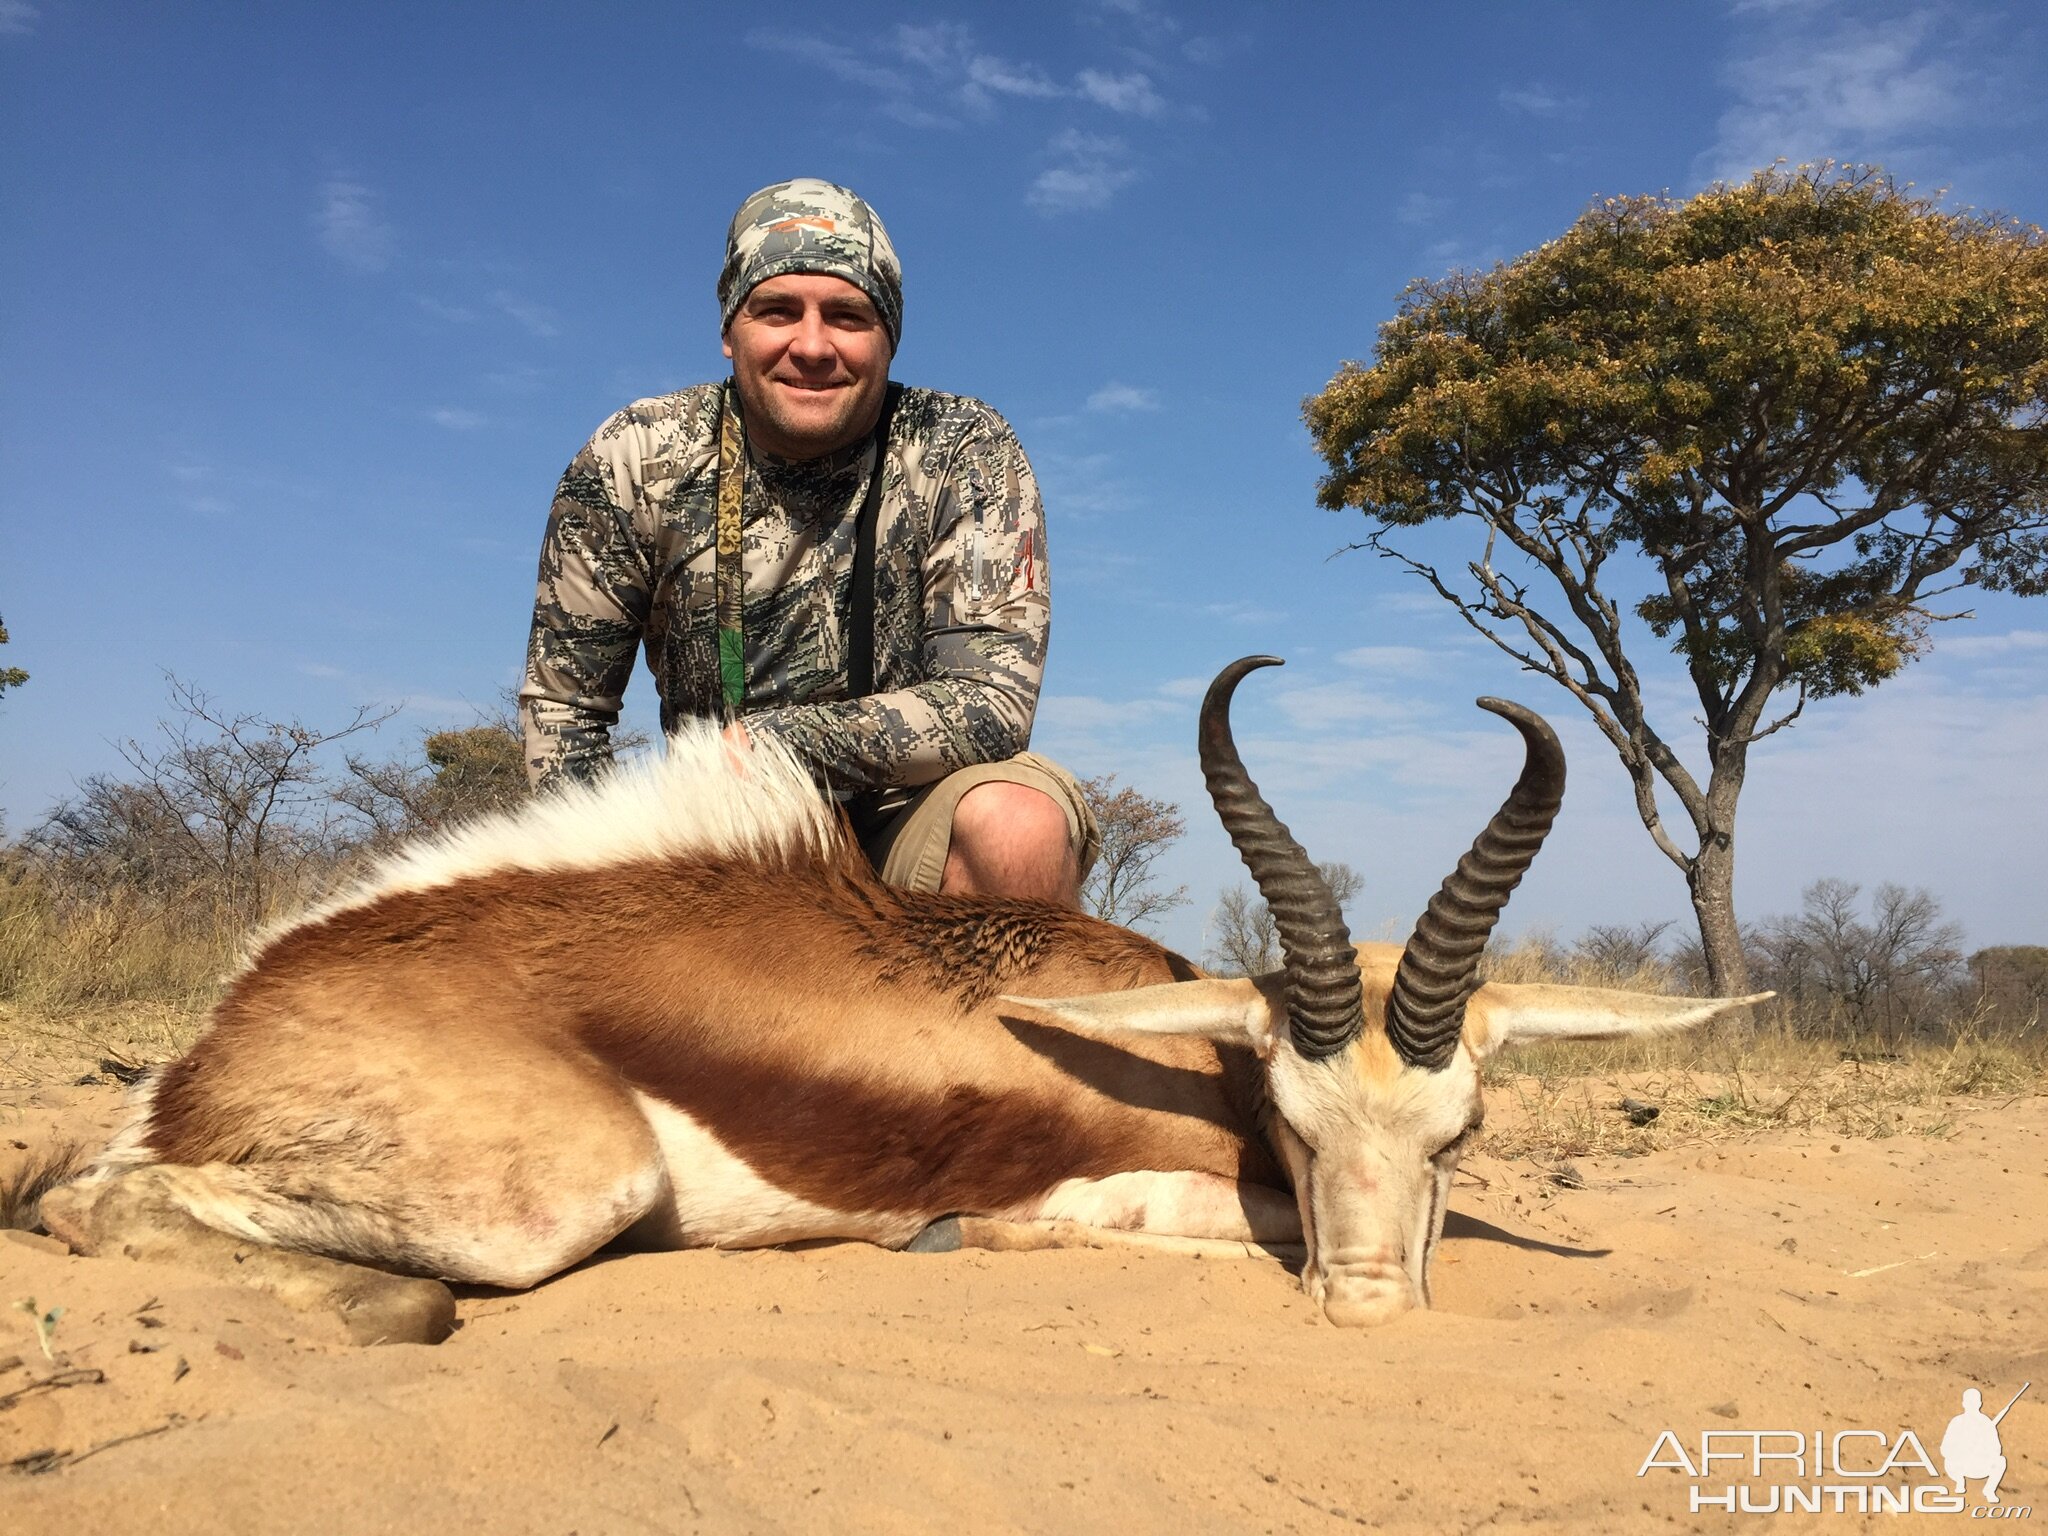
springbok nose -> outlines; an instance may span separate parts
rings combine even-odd
[[[1375,1327],[1390,1322],[1415,1307],[1413,1299],[1404,1289],[1400,1291],[1385,1288],[1362,1294],[1335,1292],[1326,1295],[1324,1305],[1325,1315],[1332,1324],[1341,1327]]]
[[[1325,1276],[1321,1301],[1327,1319],[1338,1327],[1370,1327],[1385,1324],[1416,1307],[1419,1300],[1407,1272],[1398,1265],[1372,1264],[1335,1267]]]

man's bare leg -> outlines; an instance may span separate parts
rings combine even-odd
[[[963,794],[954,812],[951,837],[940,889],[946,894],[983,895],[1042,900],[1079,907],[1079,875],[1065,810],[1047,794],[1024,785],[998,781],[978,785]]]

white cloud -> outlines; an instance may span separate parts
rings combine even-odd
[[[501,289],[491,295],[492,304],[537,337],[550,338],[559,334],[559,322],[554,312],[543,306]]]
[[[1057,162],[1038,176],[1027,193],[1026,202],[1043,214],[1052,215],[1097,209],[1107,206],[1119,191],[1136,179],[1137,172],[1131,167],[1128,146],[1119,138],[1069,129],[1056,136],[1047,147]]]
[[[395,231],[380,213],[378,195],[358,180],[336,176],[323,185],[314,222],[322,246],[337,259],[361,272],[381,272],[390,265],[395,246]]]
[[[1108,413],[1158,410],[1159,402],[1156,391],[1112,381],[1094,391],[1087,399],[1087,408],[1092,411]]]
[[[865,85],[888,92],[902,92],[910,89],[910,81],[902,72],[877,63],[846,47],[809,34],[757,29],[745,34],[746,45],[760,50],[783,53],[815,66],[849,83]]]
[[[1109,699],[1085,695],[1053,695],[1042,698],[1037,719],[1057,731],[1097,733],[1109,729],[1125,729],[1151,721],[1187,716],[1188,708],[1184,701],[1157,697]]]
[[[528,365],[521,365],[485,373],[482,381],[494,389],[513,394],[530,394],[539,392],[545,385],[548,376],[542,369]]]
[[[924,26],[899,24],[894,31],[894,47],[902,57],[935,73],[942,72],[954,67],[959,59],[972,51],[971,30],[961,23],[942,22]]]
[[[1034,66],[1027,64],[1015,64],[987,55],[975,55],[966,61],[966,70],[969,84],[1003,95],[1044,99],[1064,95],[1063,90]]]
[[[1158,116],[1166,105],[1146,74],[1139,72],[1119,76],[1085,68],[1078,76],[1078,90],[1084,98],[1115,112],[1144,117]]]
[[[1397,207],[1395,217],[1399,223],[1409,226],[1421,226],[1435,221],[1452,207],[1450,198],[1440,195],[1414,191],[1405,195]]]
[[[1394,645],[1368,645],[1338,652],[1333,659],[1341,665],[1363,671],[1398,676],[1426,675],[1440,669],[1446,659],[1438,652],[1416,646]]]
[[[1340,681],[1296,686],[1282,689],[1276,696],[1277,705],[1289,722],[1299,730],[1322,731],[1341,726],[1354,726],[1362,722],[1395,722],[1411,720],[1420,712],[1415,702],[1353,683]]]
[[[184,510],[208,519],[224,517],[235,511],[235,504],[222,493],[227,489],[217,464],[193,452],[187,450],[165,466],[166,473],[181,489],[176,493],[178,503]]]
[[[1946,655],[1958,657],[2001,657],[2027,654],[2048,649],[2048,631],[2032,630],[2016,630],[2001,634],[1967,634],[1937,637],[1937,647]]]
[[[1094,15],[1083,13],[1084,17],[1102,24],[1127,28],[1149,48],[1161,48],[1178,45],[1186,57],[1199,61],[1217,51],[1211,39],[1199,37],[1180,42],[1181,25],[1164,6],[1156,5],[1147,0],[1097,0]]]
[[[1229,623],[1243,625],[1275,625],[1291,616],[1281,610],[1246,601],[1205,604],[1200,610],[1203,614]]]
[[[1071,453],[1049,446],[1034,451],[1032,458],[1047,506],[1056,507],[1060,517],[1115,515],[1135,509],[1141,500],[1136,486],[1119,472],[1114,457],[1105,453]],[[1086,575],[1070,566],[1065,579],[1086,579]]]
[[[435,424],[450,430],[465,431],[480,428],[487,424],[487,418],[481,413],[470,409],[449,407],[437,409],[430,413],[430,418]]]
[[[942,22],[926,26],[898,25],[893,36],[895,53],[950,87],[957,99],[980,117],[992,116],[998,109],[998,98],[1051,99],[1068,94],[1037,65],[1010,61],[978,50],[971,29],[962,23]]]
[[[27,0],[0,0],[0,36],[25,36],[33,32],[40,15],[39,8]]]
[[[1705,179],[1739,180],[1780,158],[1792,162],[1883,159],[1957,116],[1970,85],[1949,53],[1957,30],[1934,8],[1882,15],[1865,8],[1812,4],[1748,7],[1737,12],[1755,23],[1723,74],[1735,97],[1718,121],[1716,141],[1694,164]]]
[[[423,313],[432,318],[450,324],[472,324],[478,317],[475,310],[465,306],[448,303],[428,295],[414,294],[414,302]]]
[[[1160,66],[1122,72],[1100,68],[1082,68],[1068,84],[1036,62],[1005,57],[982,49],[971,26],[953,20],[920,25],[899,23],[887,36],[864,45],[850,45],[795,31],[759,27],[744,36],[748,47],[791,57],[847,83],[867,87],[882,95],[881,111],[898,120],[917,127],[955,127],[959,121],[933,110],[936,104],[949,102],[976,118],[994,118],[1006,102],[1083,101],[1121,115],[1148,119],[1163,116],[1170,106],[1155,80]],[[1123,18],[1150,33],[1159,25],[1145,6],[1121,13]],[[1071,170],[1053,171],[1049,197],[1064,198]],[[1146,54],[1132,53],[1135,62],[1146,62]]]
[[[1541,85],[1531,83],[1523,86],[1503,88],[1498,94],[1497,99],[1500,105],[1507,110],[1540,117],[1556,117],[1575,112],[1580,104],[1573,98],[1563,97]]]

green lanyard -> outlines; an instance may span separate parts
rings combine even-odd
[[[729,385],[722,391],[719,431],[715,584],[715,606],[720,672],[725,721],[728,725],[739,719],[745,688],[743,610],[742,511],[746,457],[741,425]]]
[[[741,718],[746,682],[743,611],[742,511],[746,458],[742,426],[729,383],[721,394],[714,595],[724,720],[729,724]],[[873,577],[874,547],[890,426],[901,392],[899,385],[889,384],[874,432],[875,458],[865,495],[857,516],[851,633],[848,637],[850,697],[866,696],[873,688]]]

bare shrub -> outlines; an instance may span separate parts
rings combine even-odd
[[[224,710],[200,688],[172,676],[168,680],[173,709],[160,723],[155,745],[131,739],[119,745],[132,777],[95,776],[84,781],[77,796],[59,804],[26,842],[31,854],[87,889],[206,899],[227,920],[245,925],[268,916],[282,893],[299,891],[332,860],[336,847],[332,794],[321,755],[327,747],[384,723],[396,711],[359,707],[345,724],[331,730]]]
[[[1766,920],[1755,932],[1754,975],[1760,985],[1776,990],[1794,1017],[1856,1035],[1874,1037],[1892,1049],[1909,1036],[1938,1033],[1957,1014],[1964,969],[1960,929],[1941,920],[1940,905],[1929,891],[1885,884],[1876,888],[1866,918],[1858,914],[1860,888],[1846,880],[1822,879],[1806,888],[1800,914]]]
[[[1205,968],[1218,975],[1260,975],[1280,967],[1282,958],[1274,919],[1269,906],[1250,886],[1234,885],[1223,890],[1209,920],[1210,945],[1204,960]],[[1340,909],[1346,909],[1363,888],[1363,878],[1346,862],[1328,861],[1317,866]]]
[[[404,758],[378,761],[351,754],[345,761],[346,777],[333,791],[334,800],[358,818],[365,845],[378,849],[419,833],[440,831],[469,818],[517,806],[530,796],[519,725],[508,713],[500,712],[473,727],[429,733],[422,742],[424,762]]]
[[[1101,830],[1101,850],[1096,864],[1084,881],[1082,893],[1086,909],[1107,920],[1136,927],[1187,902],[1186,887],[1160,888],[1152,869],[1156,861],[1186,830],[1177,803],[1146,796],[1132,786],[1118,787],[1115,773],[1082,780],[1081,787]]]
[[[1990,1020],[1999,1027],[2026,1028],[2038,1026],[2048,1012],[2048,946],[2003,946],[1982,949],[1971,955],[1968,964],[1971,980]]]
[[[418,783],[418,807],[369,817],[344,792],[361,781],[353,775],[339,781],[331,760],[337,746],[382,724],[394,712],[359,709],[335,728],[226,710],[199,686],[169,678],[171,708],[152,741],[129,740],[119,747],[129,771],[90,777],[25,837],[0,852],[0,1000],[44,1014],[148,1002],[195,1010],[209,1002],[241,957],[249,935],[319,893],[369,848],[507,797],[506,759],[519,768],[519,750],[494,726],[435,734],[424,766],[392,765],[392,782]]]

